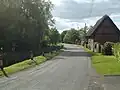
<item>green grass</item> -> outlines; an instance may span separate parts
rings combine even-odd
[[[97,53],[93,52],[90,50],[85,48],[85,52],[86,51],[92,55],[91,60],[92,58],[92,65],[96,70],[99,74],[106,75],[120,75],[120,62],[118,62],[116,58],[113,56],[107,56],[100,54],[102,53]]]
[[[15,64],[5,68],[5,70],[7,73],[8,74],[12,74],[16,72],[21,71],[26,69],[31,68],[37,65],[31,60],[25,60],[25,61],[18,63]],[[45,54],[45,56],[40,56],[34,57],[34,60],[38,63],[36,64],[40,64],[50,59],[51,59],[57,55],[61,52],[63,51],[61,50],[59,50],[59,51]],[[0,72],[0,76],[3,76],[3,74],[1,70]]]
[[[30,68],[35,66],[35,62],[34,64],[32,60],[25,60],[25,61],[15,64],[5,68],[5,71],[9,74],[10,74],[20,71]],[[46,57],[40,56],[36,57],[35,58],[36,62],[39,64],[40,64],[47,60]],[[0,70],[0,76],[3,76],[3,74]]]
[[[45,54],[45,56],[47,60],[51,59],[57,55],[61,52],[63,51],[61,50],[56,52],[55,50],[54,52]]]
[[[90,50],[86,48],[84,48],[85,50],[86,51],[93,56],[97,56],[102,55],[101,53],[97,53],[93,52]]]

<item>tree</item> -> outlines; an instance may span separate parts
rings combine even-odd
[[[79,37],[80,41],[83,40],[85,41],[86,39],[86,37],[85,37],[87,33],[87,31],[92,27],[91,25],[89,29],[88,26],[85,26],[85,27],[78,30],[79,32]]]
[[[49,35],[51,45],[52,44],[57,44],[60,40],[60,35],[56,28],[51,28],[49,31]]]
[[[81,28],[78,32],[79,32],[79,36],[80,40],[84,40],[86,35],[86,30],[83,29],[85,28]]]
[[[64,30],[61,34],[61,42],[63,42],[63,40],[67,32],[67,29],[65,32]]]
[[[10,0],[4,1],[6,0],[1,0],[0,3],[0,31],[1,29],[0,36],[0,46],[4,46],[5,48],[6,49],[9,45],[9,48],[11,44],[13,40],[13,39],[17,38],[18,34],[17,36],[18,30],[17,28],[17,30],[13,29],[17,23],[21,18],[19,11],[20,10],[17,0],[12,1],[14,0]]]
[[[79,35],[78,31],[72,28],[71,30],[67,31],[66,35],[65,36],[63,41],[66,43],[75,43],[77,39],[78,40],[79,39]]]
[[[49,30],[49,26],[54,25],[54,19],[53,21],[51,11],[53,7],[53,5],[50,1],[40,0],[5,0],[7,1],[3,0],[0,3],[0,27],[1,31],[0,36],[0,44],[6,48],[6,45],[10,47],[13,42],[17,43],[20,48],[24,47],[25,49],[29,47],[31,48],[38,49],[41,43],[43,42],[46,35],[46,33],[45,32]]]
[[[45,0],[26,0],[28,1],[24,1],[22,5],[22,8],[23,14],[28,22],[28,25],[26,25],[26,36],[30,36],[29,37],[28,39],[30,39],[34,41],[34,45],[30,42],[29,42],[30,44],[31,45],[35,47],[36,47],[37,50],[42,43],[43,42],[46,30],[50,29],[49,28],[49,25],[52,25],[53,23],[51,11],[52,7],[53,9],[53,4],[49,1],[46,2]],[[28,26],[33,26],[31,27]],[[30,41],[30,40],[26,40],[29,41]],[[31,33],[30,31],[31,29]]]

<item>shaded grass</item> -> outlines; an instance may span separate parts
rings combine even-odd
[[[49,60],[56,56],[57,55],[64,50],[60,50],[58,51],[54,51],[50,53],[45,54],[46,59]]]
[[[3,69],[8,73],[6,74],[11,74],[16,72],[24,70],[35,66],[35,63],[31,60],[25,60],[25,61],[15,64],[5,68]],[[34,58],[37,63],[40,64],[47,60],[46,58],[47,57],[39,56]],[[3,76],[3,74],[1,70],[0,72],[0,76]]]
[[[120,62],[118,62],[116,58],[114,57],[116,56],[110,56],[102,55],[101,53],[97,53],[93,52],[90,50],[86,48],[84,48],[85,50],[86,51],[93,56],[91,57],[92,61],[92,65],[96,70],[99,74],[106,75],[120,75]]]
[[[87,48],[84,47],[85,51],[86,51],[93,56],[97,56],[102,55],[101,53],[97,53],[93,52]]]
[[[37,65],[33,62],[33,61],[29,59],[30,60],[26,60],[19,63],[17,63],[8,67],[4,68],[4,69],[7,73],[8,74],[12,74],[16,72],[21,71],[26,69],[31,68]],[[37,64],[40,64],[46,61],[51,59],[57,55],[61,52],[63,51],[61,50],[60,50],[56,52],[55,51],[51,53],[46,53],[45,56],[40,56],[34,57],[34,61],[35,60]],[[0,76],[3,76],[3,74],[1,70],[0,72]]]

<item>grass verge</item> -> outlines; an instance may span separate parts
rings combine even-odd
[[[7,73],[8,74],[12,74],[16,72],[21,71],[26,69],[31,68],[35,66],[36,66],[35,62],[34,64],[32,60],[25,60],[25,61],[18,63],[15,64],[5,68],[5,70]],[[40,64],[46,61],[51,59],[56,56],[61,52],[63,51],[61,50],[60,50],[56,52],[54,51],[55,52],[45,54],[45,56],[40,56],[34,57],[34,59],[37,63],[38,64]],[[4,76],[3,75],[2,71],[0,71],[0,77]]]
[[[120,62],[118,62],[116,58],[113,56],[107,56],[100,54],[102,53],[97,53],[93,52],[90,50],[86,48],[84,48],[85,50],[86,51],[93,56],[91,57],[92,61],[92,65],[96,70],[99,74],[106,75],[120,75]]]

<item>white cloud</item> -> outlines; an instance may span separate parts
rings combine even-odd
[[[64,0],[51,0],[52,2],[55,6],[59,6],[63,4],[63,1],[66,1]]]
[[[74,0],[75,2],[80,3],[93,3],[91,2],[97,3],[104,2],[108,2],[110,0]]]
[[[82,19],[79,21],[73,21],[69,19],[65,19],[58,17],[54,17],[55,21],[56,21],[56,25],[57,29],[61,32],[68,29],[73,28],[79,28],[77,27],[82,28],[86,25],[85,24],[86,22],[87,26],[90,26],[95,24],[96,22],[100,17],[94,17],[83,19]]]
[[[92,26],[91,25],[93,26],[96,22],[98,20],[102,17],[99,16],[97,17],[92,17],[84,19],[83,19],[85,23],[87,23],[88,26]]]
[[[96,3],[105,2],[109,2],[109,0],[92,0]]]
[[[71,28],[76,28],[80,27],[80,28],[84,27],[85,23],[83,22],[79,22],[75,21],[77,22],[73,21],[72,21],[68,19],[63,19],[58,17],[54,17],[55,21],[56,21],[56,25],[57,29],[61,32],[64,30],[67,30]]]
[[[110,15],[111,18],[120,17],[120,13],[115,13],[113,14]]]
[[[58,18],[60,17],[55,17],[56,22],[56,26],[58,29],[60,33],[65,30],[69,30],[71,28],[79,28],[77,27],[82,28],[86,25],[85,24],[86,22],[87,26],[92,26],[90,25],[94,26],[95,24],[102,16],[97,16],[99,17],[94,17],[82,19],[79,21],[73,21],[68,19]],[[110,15],[111,18],[119,29],[120,29],[120,18],[119,20],[120,16],[120,13],[116,14],[114,14]]]
[[[110,16],[118,28],[120,29],[120,13],[116,14],[113,14]]]
[[[93,26],[99,18],[100,19],[103,15],[107,14],[110,15],[110,16],[114,22],[119,28],[120,26],[120,10],[119,12],[120,6],[120,1],[118,0],[93,0],[94,1],[93,10],[91,16],[90,18],[90,16],[91,4],[92,0],[53,0],[52,1],[55,5],[55,7],[52,13],[55,18],[56,22],[56,26],[60,32],[63,30],[73,28],[77,28],[78,26],[80,27],[84,27],[85,23],[89,26],[91,25]]]

